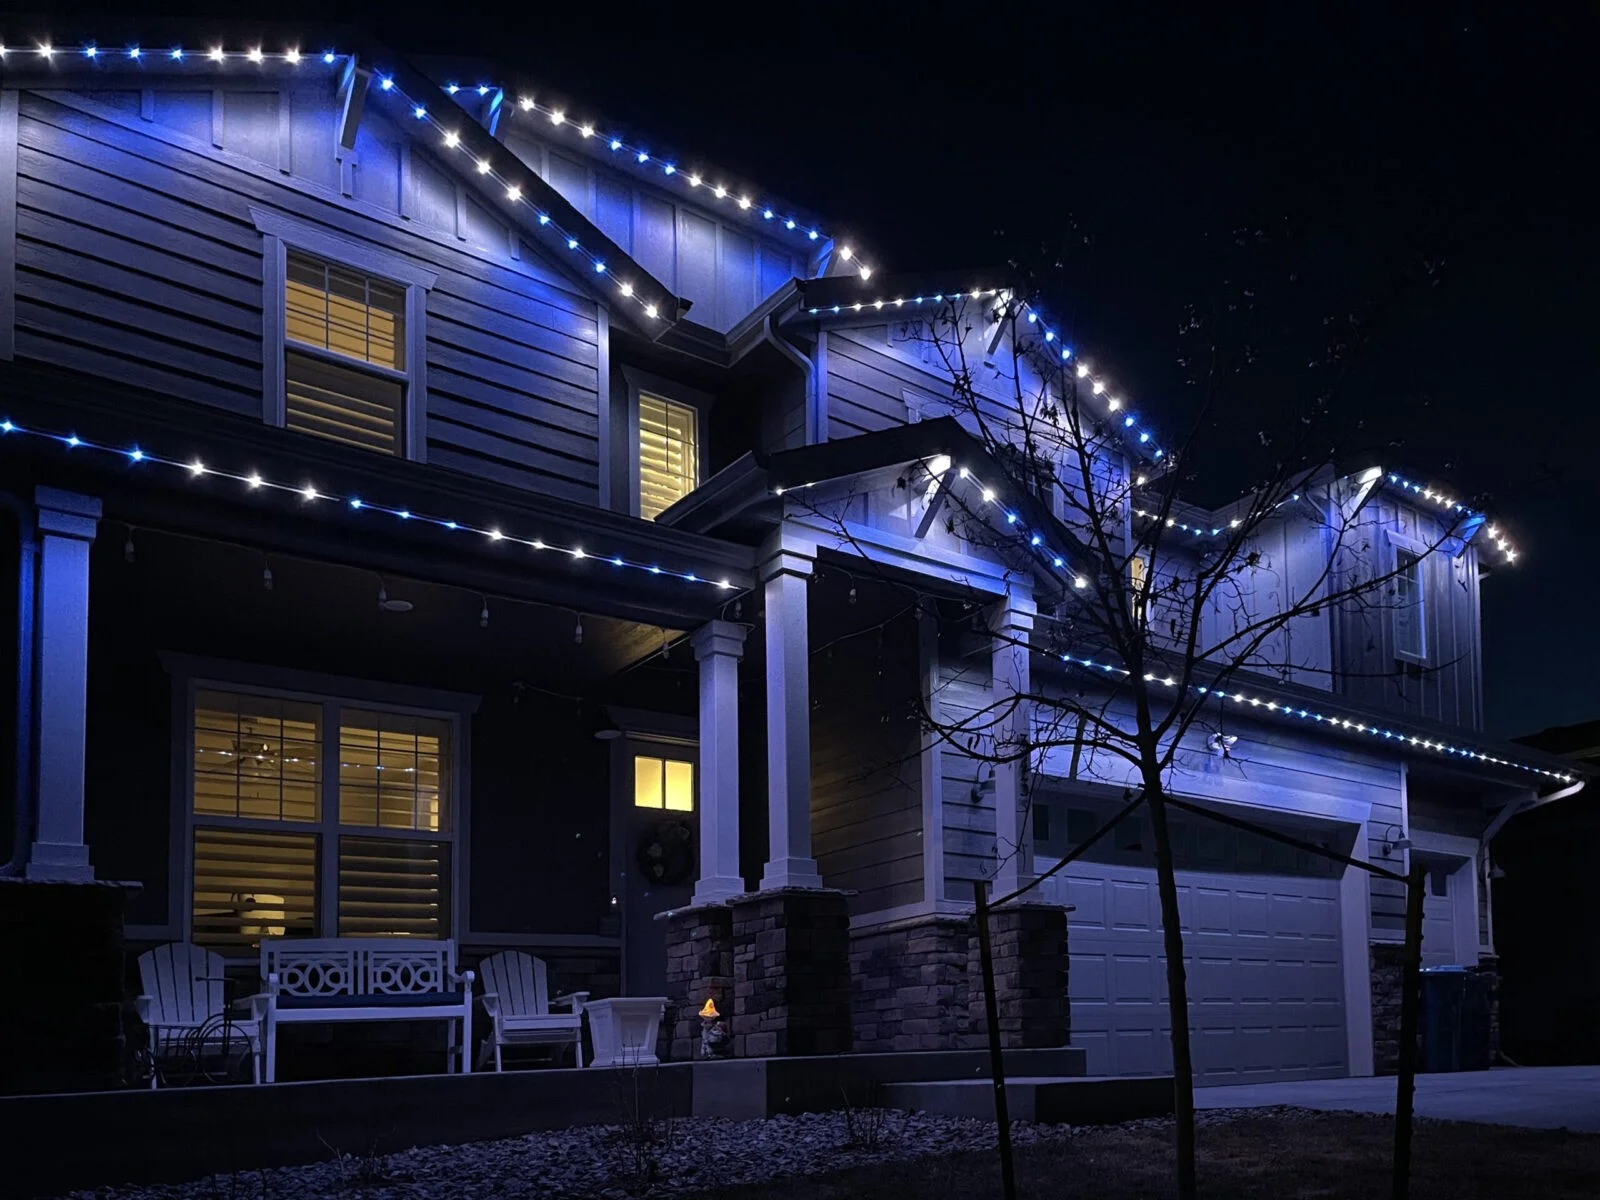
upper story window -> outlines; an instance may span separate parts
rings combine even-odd
[[[403,455],[407,379],[405,349],[405,288],[291,249],[286,256],[285,297],[285,426],[362,449]]]
[[[245,949],[266,936],[450,936],[452,837],[449,818],[454,788],[452,718],[350,706],[333,699],[291,698],[201,687],[193,695],[189,726],[192,752],[189,853],[190,936],[196,943]]]
[[[418,267],[406,256],[330,233],[322,227],[266,209],[252,208],[252,215],[264,238],[264,416],[268,423],[365,451],[423,460],[426,446],[425,294],[437,280],[436,274]]]
[[[698,486],[699,459],[696,408],[642,392],[638,398],[638,478],[639,516],[652,520]]]
[[[1398,659],[1420,663],[1426,660],[1426,624],[1423,559],[1416,551],[1396,545],[1391,620],[1395,655]]]

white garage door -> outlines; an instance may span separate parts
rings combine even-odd
[[[1342,974],[1338,879],[1312,873],[1273,873],[1265,860],[1252,872],[1179,870],[1195,1076],[1198,1085],[1330,1077],[1348,1074]],[[1158,891],[1153,867],[1135,863],[1078,862],[1057,878],[1049,898],[1075,906],[1069,917],[1072,1044],[1086,1049],[1090,1075],[1138,1075],[1170,1072],[1170,1030]]]

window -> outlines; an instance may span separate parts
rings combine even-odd
[[[639,516],[652,520],[694,489],[698,481],[697,413],[693,407],[641,392],[638,397],[639,493]]]
[[[634,803],[636,808],[663,809],[669,811],[692,812],[694,808],[694,767],[692,762],[638,754],[634,759]]]
[[[1423,559],[1414,551],[1396,547],[1396,572],[1393,585],[1394,597],[1392,612],[1392,625],[1395,654],[1397,658],[1420,663],[1426,659],[1425,623],[1423,582]]]
[[[449,718],[346,706],[338,701],[293,699],[203,688],[195,691],[192,709],[191,936],[195,943],[242,949],[259,943],[261,936],[388,936],[447,937],[450,933],[452,722]],[[328,755],[337,755],[336,770],[328,767]]]
[[[1148,578],[1148,561],[1143,555],[1136,553],[1129,558],[1129,581],[1131,594],[1130,602],[1135,618],[1140,618],[1147,596]]]
[[[406,297],[405,288],[292,249],[286,253],[284,300],[285,360],[285,426],[363,449],[393,454],[404,454]]]

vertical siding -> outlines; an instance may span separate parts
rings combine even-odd
[[[1424,666],[1402,662],[1395,657],[1391,615],[1383,606],[1390,602],[1387,593],[1341,606],[1337,616],[1340,654],[1338,690],[1360,704],[1475,729],[1481,728],[1481,659],[1479,642],[1477,590],[1479,585],[1477,550],[1468,546],[1457,558],[1440,549],[1423,558],[1425,632],[1429,662]],[[1367,505],[1376,522],[1370,538],[1374,567],[1386,572],[1393,558],[1385,534],[1392,531],[1429,546],[1440,536],[1440,526],[1432,514],[1420,511],[1384,492]]]
[[[990,764],[970,753],[964,737],[942,743],[940,788],[945,869],[942,898],[962,901],[971,900],[973,880],[990,878],[995,871],[996,843],[995,798]],[[967,719],[990,702],[991,664],[989,638],[973,630],[944,628],[939,636],[938,695],[942,725],[947,729]],[[976,753],[981,756],[993,743],[977,738]]]
[[[595,303],[566,289],[526,244],[512,257],[512,233],[462,182],[380,119],[369,114],[358,137],[347,200],[332,152],[332,86],[286,92],[156,92],[144,108],[107,105],[102,94],[23,93],[18,131],[17,352],[20,356],[101,375],[236,413],[263,413],[261,242],[249,208],[274,208],[336,236],[399,254],[439,276],[427,299],[428,461],[532,490],[593,502],[598,499],[598,321]]]
[[[812,700],[812,824],[814,853],[826,885],[853,891],[851,911],[861,915],[919,902],[924,892],[921,825],[920,724],[908,701],[917,689],[918,655],[916,622],[904,616],[883,627],[881,641],[869,634],[841,645],[838,653],[813,655],[810,677]]]
[[[500,130],[505,144],[666,287],[693,303],[688,319],[725,333],[789,279],[808,276],[809,251],[797,234],[765,236],[760,228],[723,220],[713,211],[690,203],[673,188],[657,188],[630,173],[534,135],[523,121]]]

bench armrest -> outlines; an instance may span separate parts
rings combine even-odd
[[[494,992],[486,991],[481,996],[486,1013],[493,1019],[498,1019],[500,1014],[499,995]]]
[[[552,1007],[564,1004],[574,1013],[581,1013],[591,994],[589,991],[579,991],[556,997],[551,1003]]]
[[[275,998],[272,994],[263,992],[236,999],[233,1004],[233,1009],[240,1014],[248,1013],[249,1021],[261,1021],[265,1016],[268,1008],[272,1006]]]
[[[152,995],[136,995],[133,1000],[137,1014],[140,1020],[147,1025],[151,1023],[154,1001]]]

